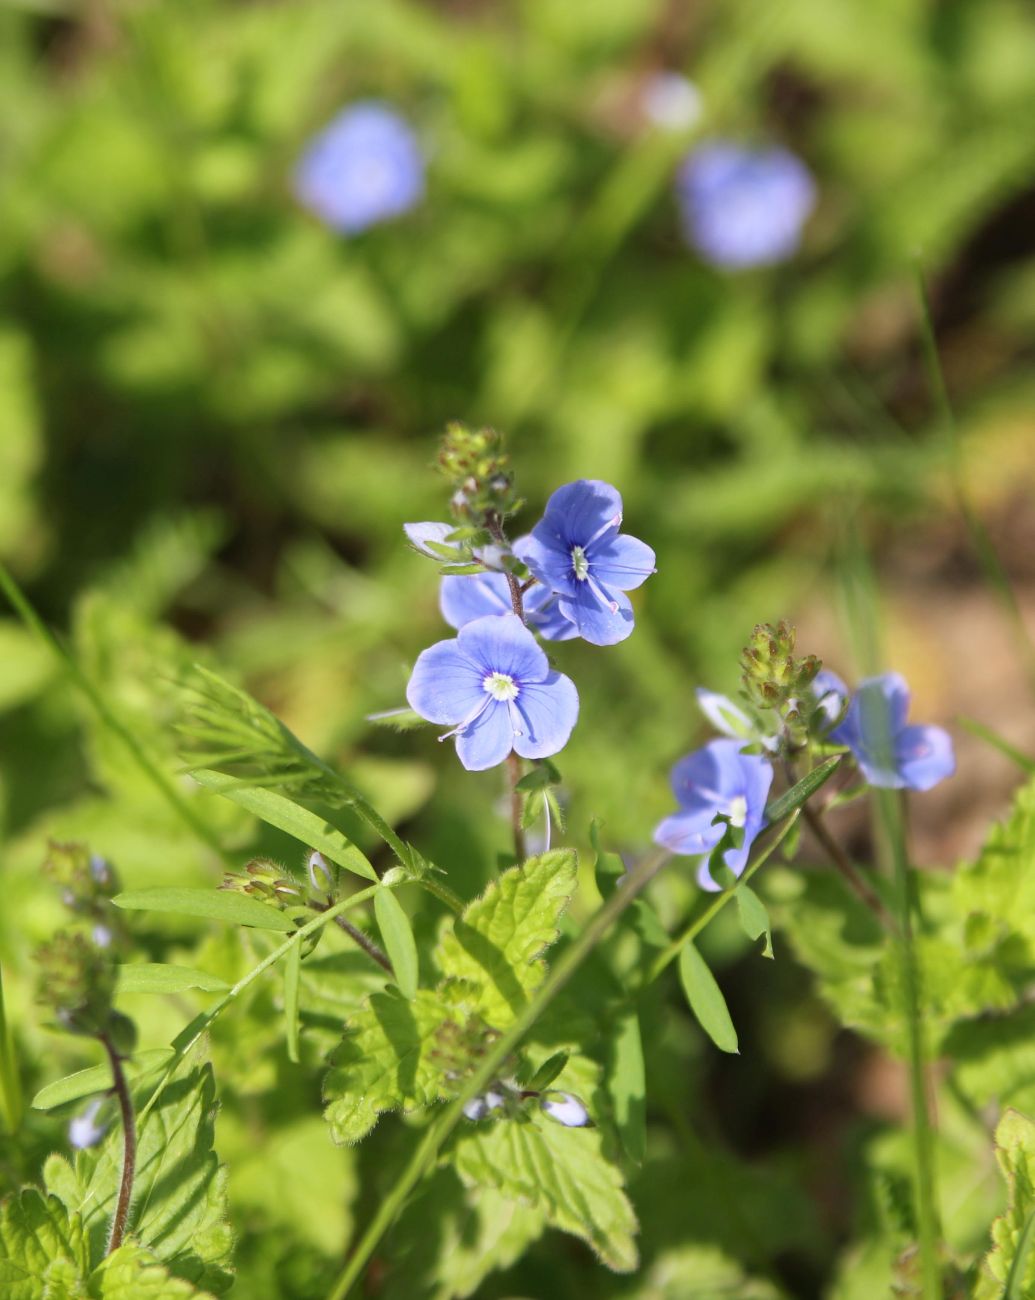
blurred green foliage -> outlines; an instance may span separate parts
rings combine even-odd
[[[364,715],[400,704],[410,662],[441,630],[430,567],[402,544],[402,521],[445,517],[432,462],[438,430],[453,417],[505,429],[529,525],[554,486],[583,475],[619,485],[630,530],[656,547],[659,572],[638,595],[635,637],[603,653],[577,643],[556,648],[558,663],[579,681],[583,715],[563,760],[572,840],[587,848],[590,818],[603,817],[610,843],[638,848],[667,804],[666,767],[698,735],[693,686],[733,687],[737,653],[753,623],[832,599],[829,569],[844,517],[855,514],[871,537],[945,520],[947,453],[923,380],[913,277],[917,259],[929,276],[968,465],[986,498],[1008,488],[1030,435],[1035,137],[1035,16],[1023,0],[728,0],[680,7],[657,0],[444,0],[440,3],[8,0],[0,19],[0,553],[161,771],[177,772],[176,682],[196,659],[244,681],[318,753],[333,755],[394,825],[419,818],[419,841],[466,898],[487,878],[507,835],[491,815],[498,775],[467,775],[429,736],[374,731]],[[884,1015],[864,980],[874,954],[815,881],[792,963],[786,950],[748,1030],[760,1077],[732,1084],[739,1125],[708,1094],[707,1054],[691,1025],[651,1008],[651,1163],[630,1189],[643,1225],[644,1276],[610,1282],[549,1238],[479,1295],[776,1296],[772,1275],[809,1296],[830,1276],[854,1206],[878,1213],[857,1187],[818,1229],[802,1184],[819,1176],[773,1112],[806,1058],[818,1076],[837,1050],[832,1026],[801,971],[819,971],[824,1001],[865,1031]],[[38,874],[48,838],[83,841],[115,861],[126,885],[212,883],[221,867],[27,630],[0,617],[0,961],[27,1088],[92,1061],[37,1024],[28,952],[59,924],[58,899]],[[261,987],[241,1020],[217,1028],[210,1049],[225,1103],[218,1134],[239,1241],[239,1294],[257,1300],[323,1294],[347,1236],[413,1135],[397,1124],[357,1153],[328,1148],[311,1086],[284,1058],[274,989]],[[788,142],[813,168],[821,194],[801,255],[782,269],[731,276],[702,264],[682,245],[670,185],[677,159],[708,135]],[[351,99],[388,99],[414,124],[429,158],[429,193],[412,215],[349,240],[321,227],[291,199],[290,171],[308,137]],[[970,1004],[1011,1006],[1028,938],[969,928],[930,956],[932,970],[997,944],[1001,987],[944,989],[945,1032]],[[326,1040],[371,981],[343,940],[330,938],[305,975],[325,1011],[309,1042]],[[297,847],[183,780],[182,791],[232,857],[259,848],[296,869]],[[684,70],[702,94],[703,119],[680,133],[650,126],[639,98],[648,76],[665,66]],[[64,1137],[60,1121],[30,1114],[20,1152],[0,1146],[0,1175],[17,1186]],[[231,981],[254,961],[250,940],[216,937],[186,960]],[[247,1174],[258,1144],[278,1171],[306,1167],[294,1213]],[[148,1002],[147,1048],[167,1044],[201,994]],[[1016,1031],[1023,1006],[993,1028],[1011,1040],[993,1060],[1023,1099]],[[175,960],[191,931],[171,921],[142,938],[151,960]],[[443,1234],[463,1235],[461,1186],[442,1172]],[[987,1100],[985,1049],[963,1043],[961,1078]],[[657,905],[681,916],[692,888],[673,876]],[[853,1150],[872,1139],[873,1119],[854,1116],[843,1140]],[[965,917],[966,874],[937,906]],[[730,962],[744,950],[731,931],[712,955]],[[457,1252],[458,1275],[476,1278],[471,1249]]]

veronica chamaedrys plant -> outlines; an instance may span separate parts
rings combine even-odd
[[[579,700],[573,681],[551,668],[546,655],[517,615],[490,615],[466,624],[455,639],[439,642],[420,653],[407,688],[407,700],[416,713],[430,722],[449,725],[452,729],[439,739],[455,737],[458,756],[468,770],[483,770],[501,764],[512,751],[525,758],[547,758],[559,752],[567,742],[578,716]]]
[[[486,572],[481,574],[446,576],[441,579],[439,600],[441,613],[448,624],[457,629],[480,617],[513,613],[511,590],[507,576],[501,572]],[[523,611],[526,624],[546,640],[568,640],[578,636],[578,629],[561,613],[556,594],[537,582],[523,596]]]
[[[716,266],[734,270],[777,263],[788,259],[798,249],[804,225],[816,202],[816,185],[805,164],[786,148],[750,149],[732,142],[717,140],[699,146],[685,158],[677,174],[676,193],[685,239],[706,261]]]
[[[346,108],[308,144],[294,174],[294,188],[300,202],[330,227],[352,235],[411,210],[424,194],[424,160],[415,135],[405,121],[390,106],[374,101],[363,101]]]
[[[895,672],[863,680],[850,700],[843,718],[829,733],[830,741],[847,746],[868,784],[877,787],[927,791],[955,772],[955,758],[952,738],[939,726],[907,723],[910,693],[904,678]],[[842,701],[848,693],[844,683],[832,673],[826,672],[816,679],[828,701],[839,695]]]
[[[621,496],[612,485],[596,480],[579,480],[556,490],[550,497],[542,520],[533,528],[531,535],[513,549],[538,581],[557,595],[560,612],[586,641],[598,645],[615,644],[630,636],[635,622],[626,591],[639,587],[655,570],[655,551],[637,538],[619,533],[623,511]]]
[[[698,870],[698,880],[702,888],[715,891],[721,887],[711,879],[706,856],[719,844],[726,830],[722,817],[733,827],[742,831],[741,846],[728,848],[723,856],[725,864],[738,877],[745,869],[753,842],[765,824],[765,808],[773,777],[772,767],[765,757],[743,753],[743,741],[725,739],[713,741],[683,758],[672,768],[671,783],[680,811],[665,818],[655,829],[654,841],[677,855],[704,858]]]

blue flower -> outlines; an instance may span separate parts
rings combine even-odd
[[[672,770],[671,783],[680,810],[662,821],[655,830],[654,841],[678,855],[705,857],[698,870],[698,881],[705,890],[718,890],[708,870],[707,856],[723,837],[725,830],[723,823],[713,824],[716,814],[726,815],[732,825],[743,829],[742,847],[728,849],[724,855],[724,862],[738,877],[746,867],[751,845],[765,824],[765,807],[773,776],[772,768],[764,757],[742,753],[743,741],[727,739],[713,741],[679,761]]]
[[[559,611],[585,640],[597,645],[615,644],[629,636],[634,623],[631,605],[624,592],[640,586],[655,570],[654,550],[634,537],[618,534],[622,519],[622,498],[615,488],[597,480],[579,480],[553,492],[543,517],[529,537],[515,545],[515,551],[542,585],[557,594]]]
[[[476,575],[448,575],[442,578],[440,589],[440,609],[447,623],[458,629],[475,619],[492,614],[501,615],[513,612],[509,583],[503,572],[488,572]],[[526,623],[547,640],[566,640],[578,636],[577,628],[563,616],[554,593],[537,582],[523,596],[523,606]]]
[[[906,681],[896,672],[862,680],[843,719],[830,733],[830,740],[848,747],[869,784],[877,787],[927,790],[955,772],[955,758],[951,737],[943,728],[927,725],[907,725],[910,694]]]
[[[483,770],[500,764],[512,750],[527,758],[547,758],[563,749],[577,720],[579,704],[577,692],[571,680],[551,669],[546,656],[531,633],[514,614],[479,618],[462,626],[456,638],[437,643],[420,653],[407,687],[407,699],[412,709],[426,720],[453,728],[440,739],[455,736],[458,756],[467,770]]]
[[[376,101],[363,101],[349,106],[310,142],[297,167],[294,178],[294,190],[302,203],[329,226],[346,233],[355,233],[411,210],[424,193],[424,161],[414,133],[402,118],[389,107]]]
[[[755,151],[730,142],[716,141],[699,147],[686,157],[677,174],[676,189],[685,237],[705,260],[717,266],[736,269],[783,262],[799,247],[802,229],[816,202],[816,187],[810,172],[796,156],[781,147]]]

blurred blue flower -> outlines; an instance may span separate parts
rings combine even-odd
[[[754,151],[731,142],[716,141],[699,147],[687,156],[677,173],[676,190],[685,238],[712,265],[735,269],[778,263],[790,257],[799,247],[802,229],[816,202],[816,187],[810,172],[796,156],[781,147]]]
[[[896,672],[863,680],[851,700],[844,718],[830,733],[830,740],[848,746],[868,783],[876,787],[927,790],[955,772],[955,758],[951,737],[943,728],[929,725],[907,725],[910,694],[906,681]]]
[[[557,594],[559,610],[585,640],[597,645],[609,645],[624,640],[631,633],[634,621],[630,602],[623,592],[640,586],[655,570],[654,550],[634,537],[618,534],[622,519],[622,498],[613,486],[596,480],[578,480],[555,491],[548,501],[544,517],[527,537],[513,547],[540,583]]]
[[[492,614],[501,615],[513,612],[509,585],[506,575],[500,571],[473,575],[448,575],[442,578],[440,589],[440,609],[447,623],[458,629],[477,618]],[[562,615],[555,594],[538,582],[525,592],[523,600],[524,613],[527,625],[548,640],[566,640],[578,636],[577,628]]]
[[[330,227],[348,233],[355,233],[411,210],[424,193],[424,160],[414,133],[403,119],[387,105],[374,101],[363,101],[349,106],[310,142],[294,173],[294,189],[300,201]]]
[[[455,737],[458,756],[467,770],[483,770],[500,764],[512,750],[527,758],[547,758],[563,749],[577,720],[579,707],[578,693],[570,679],[552,670],[546,656],[532,634],[514,614],[482,617],[464,625],[455,639],[439,642],[420,653],[407,687],[407,699],[412,709],[426,720],[453,728],[440,739]]]
[[[88,1104],[83,1112],[72,1119],[68,1127],[68,1138],[71,1146],[78,1150],[87,1149],[100,1141],[106,1130],[106,1126],[97,1124],[96,1118],[103,1104],[103,1099],[95,1099]]]
[[[672,770],[671,783],[680,810],[662,821],[655,830],[654,841],[679,855],[704,857],[696,875],[700,884],[706,890],[719,890],[708,869],[707,856],[723,837],[726,827],[721,823],[713,824],[715,817],[722,813],[732,826],[743,829],[742,847],[728,849],[724,855],[725,863],[738,877],[746,867],[751,846],[765,822],[764,812],[773,776],[772,767],[764,757],[742,753],[743,741],[726,739],[713,741],[679,761]]]
[[[682,74],[671,71],[661,71],[650,76],[641,90],[640,105],[644,114],[653,125],[667,131],[685,131],[697,123],[702,113],[702,98],[696,86]]]
[[[842,717],[849,694],[848,688],[842,679],[831,670],[823,669],[816,676],[812,685],[812,691],[826,720],[826,725],[833,726]]]

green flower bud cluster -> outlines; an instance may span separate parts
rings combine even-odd
[[[437,463],[439,469],[452,488],[451,506],[456,519],[463,521],[481,521],[491,517],[501,520],[515,513],[522,504],[515,492],[503,435],[489,428],[474,430],[463,424],[455,422],[448,425],[440,446]]]
[[[99,947],[80,931],[64,931],[58,933],[36,953],[40,979],[38,1002],[53,1011],[59,1024],[71,1033],[109,1039],[120,1053],[132,1051],[136,1035],[132,1022],[113,1009],[117,975],[116,965],[109,950]]]
[[[499,1037],[499,1032],[487,1024],[479,1014],[473,1013],[462,1023],[447,1019],[435,1030],[434,1043],[428,1056],[439,1065],[450,1079],[458,1081],[468,1074]]]
[[[255,859],[247,864],[243,870],[227,872],[219,888],[224,891],[239,892],[286,910],[308,901],[308,889],[300,882],[285,875],[281,865],[267,859]]]
[[[60,888],[62,901],[69,910],[91,923],[95,942],[100,947],[108,947],[122,935],[122,923],[116,910],[111,905],[111,900],[121,887],[114,867],[102,856],[93,853],[83,844],[51,842],[42,870]]]
[[[742,653],[741,662],[744,691],[750,704],[760,711],[774,711],[781,722],[792,745],[802,745],[807,737],[811,719],[816,710],[811,687],[823,664],[815,655],[795,658],[796,629],[782,619],[777,625],[767,624],[757,625]]]

